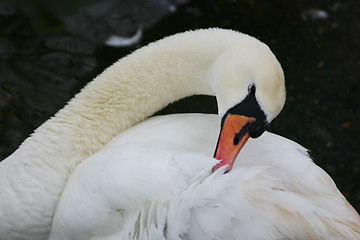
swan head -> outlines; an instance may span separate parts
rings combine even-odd
[[[221,161],[214,167],[214,171],[223,166],[227,165],[225,172],[230,171],[238,154],[247,141],[249,137],[256,138],[262,135],[268,125],[280,112],[284,105],[286,92],[284,78],[284,74],[280,64],[269,48],[264,44],[254,38],[249,37],[249,41],[239,47],[235,47],[230,49],[218,57],[214,63],[209,77],[211,85],[215,93],[218,102],[219,114],[221,118],[221,128],[217,145],[215,150],[214,157]]]

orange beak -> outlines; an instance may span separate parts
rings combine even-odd
[[[249,117],[233,114],[228,114],[225,119],[220,133],[217,145],[215,152],[214,157],[221,161],[212,169],[215,171],[223,166],[227,165],[225,173],[231,170],[238,154],[243,147],[247,141],[249,137],[249,128],[251,124],[255,121],[255,118]]]

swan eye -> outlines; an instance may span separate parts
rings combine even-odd
[[[248,93],[252,95],[254,95],[256,91],[256,88],[254,84],[250,84],[248,87]]]

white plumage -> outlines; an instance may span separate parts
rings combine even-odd
[[[312,162],[304,148],[294,142],[266,131],[259,139],[250,139],[240,153],[233,170],[225,175],[222,168],[211,175],[211,170],[217,161],[211,157],[219,128],[217,115],[191,114],[180,114],[152,118],[132,128],[115,138],[101,151],[95,154],[81,164],[71,177],[63,193],[54,218],[51,239],[227,239],[359,239],[359,217],[339,192],[329,176]]]
[[[266,125],[278,115],[285,103],[285,88],[283,71],[276,58],[267,46],[254,38],[234,31],[219,29],[207,29],[177,34],[151,44],[136,51],[112,65],[91,82],[52,118],[39,127],[14,153],[0,163],[0,240],[31,240],[53,239],[250,239],[359,239],[359,215],[339,192],[330,177],[313,163],[304,149],[297,144],[276,135],[266,132],[258,139],[250,139],[242,150],[247,138],[261,135]],[[215,115],[180,115],[159,117],[144,121],[148,117],[171,102],[195,94],[216,95],[221,123],[219,144],[216,143],[220,122]],[[216,157],[228,166],[211,172],[219,167],[218,160],[212,158],[215,148]],[[233,168],[228,174],[222,174],[229,169],[239,150],[240,152]]]

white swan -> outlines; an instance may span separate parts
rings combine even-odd
[[[331,178],[308,157],[306,149],[288,139],[266,132],[259,139],[250,139],[240,153],[232,171],[223,175],[224,169],[220,169],[211,175],[211,169],[218,162],[210,156],[214,148],[219,128],[217,115],[193,114],[180,114],[152,118],[126,131],[114,139],[103,149],[86,160],[74,171],[62,195],[54,217],[50,239],[183,239],[244,239],[248,240],[291,239],[359,239],[359,217],[338,191]]]
[[[68,105],[40,127],[10,156],[0,163],[0,239],[47,239],[50,229],[51,221],[56,208],[50,238],[55,239],[88,239],[89,235],[95,238],[157,238],[166,237],[170,239],[212,237],[248,236],[252,239],[269,239],[283,238],[314,239],[318,236],[336,239],[359,239],[359,216],[337,190],[329,177],[309,160],[300,146],[266,132],[259,140],[250,142],[256,150],[241,152],[239,162],[229,174],[221,174],[231,169],[237,154],[249,136],[257,137],[263,133],[266,125],[280,112],[285,100],[285,90],[282,70],[279,63],[266,45],[251,37],[234,31],[215,29],[209,29],[185,33],[166,38],[141,49],[115,63],[84,88]],[[214,117],[186,116],[162,118],[148,121],[120,135],[119,134],[171,102],[193,94],[216,94],[221,122],[221,130],[215,157],[222,160],[218,165],[209,155],[209,145],[215,147],[214,130]],[[161,135],[145,131],[143,126],[161,123],[154,131],[162,131]],[[163,134],[166,127],[177,126],[173,134]],[[65,189],[65,184],[76,166],[83,162],[71,177]],[[205,140],[195,146],[193,138]],[[272,139],[281,150],[273,150]],[[182,122],[189,118],[189,127],[178,122]],[[103,148],[116,135],[120,136]],[[261,232],[256,226],[267,228]],[[216,172],[210,175],[212,166]],[[216,222],[217,217],[225,221]],[[137,128],[142,134],[135,134]],[[267,150],[257,152],[256,148]],[[274,200],[268,198],[273,193]],[[259,155],[263,156],[252,163]],[[110,147],[116,145],[119,150]],[[192,133],[200,134],[197,138]],[[72,222],[78,216],[78,221]]]

